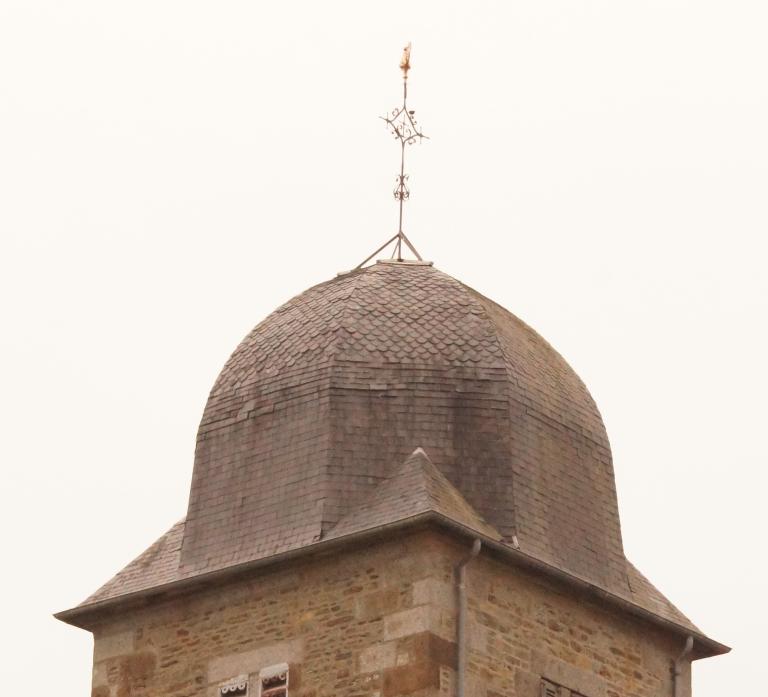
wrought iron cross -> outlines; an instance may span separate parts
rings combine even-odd
[[[399,202],[399,213],[398,232],[358,266],[358,268],[363,266],[392,242],[396,241],[395,247],[392,254],[392,258],[402,261],[402,243],[404,242],[418,260],[422,262],[422,258],[403,231],[403,203],[411,197],[407,184],[409,178],[405,171],[405,155],[406,147],[427,138],[421,131],[416,119],[414,110],[409,110],[407,106],[407,82],[410,63],[411,43],[404,48],[400,63],[400,68],[403,74],[403,105],[394,109],[386,116],[382,117],[394,138],[399,141],[401,148],[401,162],[400,173],[396,179],[396,185],[393,192],[395,200]]]
[[[422,132],[415,118],[415,111],[407,109],[407,82],[410,63],[411,43],[404,48],[400,64],[403,75],[403,102],[401,107],[393,109],[387,116],[382,117],[394,138],[400,142],[401,148],[401,164],[400,173],[396,179],[396,186],[393,193],[399,204],[398,238],[395,252],[399,261],[402,257],[401,250],[403,240],[420,261],[420,256],[403,232],[403,203],[410,198],[410,192],[407,185],[408,176],[405,172],[405,156],[406,146],[410,145],[427,137]]]

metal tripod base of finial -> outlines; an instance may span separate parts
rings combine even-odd
[[[423,260],[419,253],[402,230],[389,239],[358,265],[355,269],[360,269],[391,244],[395,242],[391,257],[391,261],[402,262],[408,261],[402,257],[402,247],[403,242],[416,258],[417,261],[422,262]]]

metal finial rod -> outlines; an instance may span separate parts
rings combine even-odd
[[[402,195],[404,188],[405,175],[404,171],[405,151],[405,142],[401,142],[401,167],[399,181],[399,197],[396,192],[399,202],[398,238],[396,248],[398,261],[402,261],[402,241],[403,231],[402,229],[404,197]],[[407,86],[408,72],[410,69],[410,61],[411,43],[409,42],[403,51],[400,64],[400,67],[403,72],[403,110],[407,111]]]

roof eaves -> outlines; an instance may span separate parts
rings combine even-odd
[[[306,556],[325,553],[359,542],[366,542],[395,531],[426,524],[436,524],[464,538],[481,540],[483,547],[508,562],[535,571],[583,592],[593,599],[603,601],[615,609],[628,613],[684,638],[690,636],[694,638],[694,659],[709,657],[728,653],[731,649],[699,632],[662,617],[639,605],[612,593],[584,579],[531,556],[505,543],[500,542],[434,511],[427,511],[407,518],[334,538],[322,540],[302,547],[222,569],[175,581],[55,613],[55,618],[68,624],[88,630],[119,608],[142,606],[166,596],[180,594],[230,580],[256,569],[272,566]]]

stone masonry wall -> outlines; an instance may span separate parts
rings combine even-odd
[[[217,697],[219,685],[239,675],[250,675],[250,697],[258,697],[257,677],[260,670],[284,662],[289,664],[289,697],[446,697],[455,694],[455,630],[456,600],[452,569],[467,549],[441,533],[424,531],[331,556],[307,558],[272,570],[256,571],[251,578],[169,599],[101,621],[94,629],[93,697]],[[539,697],[541,676],[591,697],[666,697],[671,695],[670,659],[682,649],[680,643],[637,621],[622,618],[568,595],[567,591],[481,555],[468,569],[470,655],[467,697]]]
[[[684,639],[664,632],[644,621],[617,613],[579,596],[560,585],[482,556],[468,568],[469,626],[469,681],[466,697],[540,697],[542,677],[586,697],[672,697],[672,687],[671,661],[683,650]],[[690,663],[685,662],[682,676],[682,697],[690,697]]]

